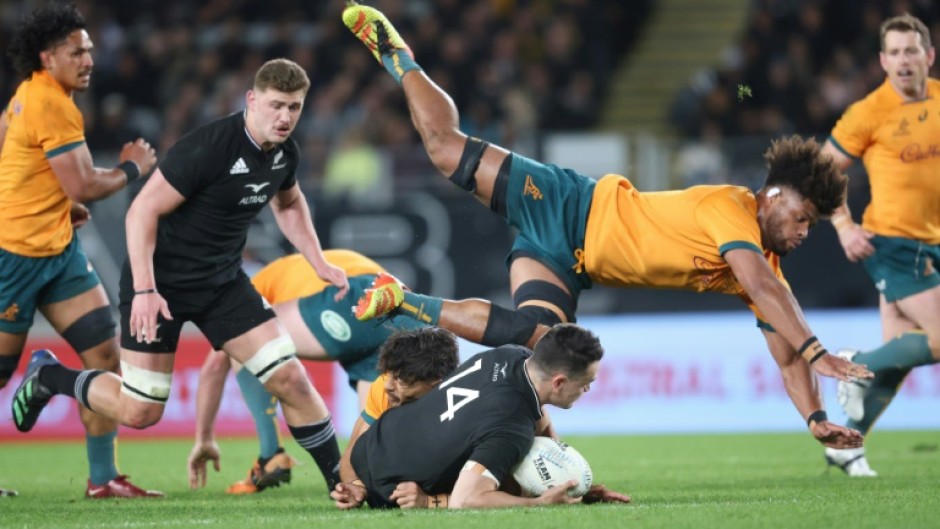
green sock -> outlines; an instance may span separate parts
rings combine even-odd
[[[91,484],[99,486],[104,485],[109,481],[119,476],[116,466],[115,457],[115,440],[117,435],[116,431],[97,436],[86,435],[86,448],[89,465]]]
[[[386,69],[393,77],[399,85],[401,85],[404,74],[412,70],[423,71],[405,49],[396,49],[389,55],[381,55],[383,65]]]
[[[871,382],[870,386],[866,389],[863,404],[864,415],[862,421],[847,420],[847,427],[856,429],[866,435],[873,425],[894,398],[910,369],[884,369],[876,372],[875,377]]]
[[[442,298],[436,297],[405,291],[403,303],[396,310],[398,313],[407,315],[416,319],[421,322],[434,326],[438,324],[443,302]]]
[[[869,370],[875,372],[886,369],[907,369],[924,365],[938,363],[933,357],[928,342],[926,334],[919,332],[906,332],[887,342],[878,348],[867,352],[862,352],[853,357],[853,362],[867,366]]]
[[[245,402],[253,417],[258,435],[260,447],[259,455],[263,458],[271,458],[280,447],[279,431],[277,419],[277,400],[264,386],[257,378],[246,369],[242,368],[235,375]]]

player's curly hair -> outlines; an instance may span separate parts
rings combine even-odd
[[[532,361],[543,373],[550,375],[557,373],[562,373],[570,377],[578,377],[584,374],[592,363],[600,361],[604,354],[604,350],[595,334],[589,330],[572,323],[555,324],[535,345]]]
[[[15,71],[24,78],[28,78],[35,72],[43,68],[40,57],[40,52],[48,49],[64,39],[75,30],[87,28],[84,17],[73,3],[63,3],[53,2],[35,10],[23,18],[10,42],[7,53],[13,64]]]
[[[378,364],[378,370],[383,373],[389,373],[408,385],[418,382],[437,382],[455,369],[459,363],[458,345],[454,333],[435,326],[409,331],[396,331],[380,348]]]
[[[771,145],[764,155],[768,165],[768,172],[764,187],[785,186],[796,191],[799,195],[813,203],[821,216],[828,217],[833,211],[844,203],[847,185],[847,177],[841,172],[834,159],[830,156],[822,154],[821,145],[813,138],[805,139],[794,135],[772,141]]]

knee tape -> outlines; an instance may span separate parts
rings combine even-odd
[[[122,386],[121,391],[131,397],[142,402],[162,404],[166,403],[170,394],[172,374],[153,371],[131,365],[125,361],[121,361],[122,379]]]
[[[79,318],[63,331],[61,336],[76,352],[81,353],[115,336],[115,323],[109,306],[103,306],[88,312]]]
[[[568,322],[575,322],[576,303],[573,297],[564,290],[553,283],[541,280],[531,280],[520,285],[513,296],[513,302],[516,307],[527,301],[538,300],[550,303],[560,309],[564,313],[565,317]]]
[[[7,381],[11,378],[17,367],[21,356],[21,354],[16,354],[18,355],[6,356],[0,355],[0,381]]]
[[[479,166],[483,154],[489,143],[478,138],[468,136],[457,169],[449,178],[453,182],[464,190],[472,192],[476,189],[476,179],[475,174]]]
[[[535,306],[527,306],[514,310],[508,310],[492,304],[490,314],[481,342],[484,345],[494,347],[510,344],[525,345],[536,330],[537,325],[542,324],[550,327],[561,322],[557,315],[547,308]]]
[[[269,342],[263,346],[249,359],[243,365],[247,369],[263,383],[266,383],[277,370],[284,366],[287,362],[296,357],[296,348],[289,336],[281,336]]]

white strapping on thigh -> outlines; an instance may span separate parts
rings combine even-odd
[[[170,394],[172,379],[172,373],[165,373],[149,370],[134,366],[122,360],[121,364],[122,376],[122,392],[137,400],[162,404],[166,402]]]
[[[267,382],[275,372],[283,366],[290,360],[296,357],[296,347],[291,339],[288,335],[283,335],[272,340],[260,348],[251,358],[244,362],[244,366],[263,383]]]

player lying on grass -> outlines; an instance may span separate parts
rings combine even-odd
[[[444,174],[519,230],[510,258],[510,281],[515,310],[507,310],[483,301],[455,306],[423,295],[396,292],[393,285],[375,291],[359,315],[372,318],[396,307],[430,324],[459,325],[459,335],[492,346],[515,343],[531,345],[548,325],[574,320],[579,293],[595,284],[626,287],[639,286],[718,292],[739,296],[755,312],[771,353],[780,368],[788,395],[813,435],[821,444],[838,449],[862,446],[862,434],[828,421],[813,372],[843,380],[873,377],[866,368],[829,353],[815,337],[783,277],[779,259],[799,246],[818,219],[829,216],[844,201],[846,179],[830,156],[822,155],[816,141],[792,137],[775,141],[766,154],[768,172],[764,187],[756,193],[731,185],[697,186],[684,190],[640,194],[624,176],[608,175],[598,181],[571,170],[543,164],[460,132],[458,111],[450,97],[421,70],[407,45],[384,15],[374,9],[353,3],[343,11],[344,23],[402,87],[412,118],[432,162]]]
[[[356,508],[366,502],[375,507],[430,508],[494,507],[579,502],[566,494],[573,482],[551,489],[538,498],[525,498],[508,492],[509,471],[527,451],[535,435],[555,435],[542,406],[546,403],[568,408],[589,388],[596,376],[598,363],[604,351],[591,332],[567,323],[549,331],[532,352],[522,347],[509,346],[477,354],[442,381],[426,369],[428,353],[444,359],[456,357],[456,341],[450,332],[434,328],[398,333],[390,338],[380,353],[380,367],[388,378],[383,388],[374,382],[370,400],[357,423],[341,461],[341,480],[331,495],[340,509]],[[588,501],[629,502],[630,498],[595,484],[584,498]],[[441,351],[454,351],[442,356]]]
[[[344,270],[348,278],[350,294],[336,301],[337,287],[321,279],[303,255],[295,254],[280,258],[267,265],[252,278],[252,285],[271,306],[296,346],[298,359],[339,362],[347,373],[350,385],[358,392],[361,405],[365,402],[370,386],[380,373],[376,370],[379,348],[396,329],[413,329],[426,326],[412,318],[401,316],[382,322],[359,322],[352,314],[353,303],[379,277],[384,281],[396,281],[376,262],[354,251],[336,249],[323,251],[326,261]],[[236,365],[236,378],[247,406],[252,414],[259,437],[260,454],[245,479],[232,484],[225,492],[232,494],[250,494],[291,481],[291,469],[295,462],[281,447],[277,419],[277,400],[258,379],[240,365]],[[233,363],[222,351],[212,351],[207,357],[201,371],[197,393],[197,423],[195,444],[188,458],[190,487],[205,486],[207,461],[213,461],[215,468],[219,468],[219,449],[214,437],[214,424],[221,400],[226,376]],[[448,371],[457,365],[455,361]]]

